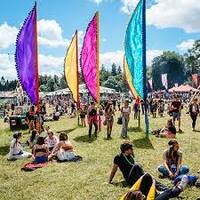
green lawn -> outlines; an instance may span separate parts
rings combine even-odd
[[[76,163],[50,163],[47,167],[31,172],[21,172],[21,166],[29,160],[22,160],[9,163],[6,159],[12,134],[9,130],[9,126],[0,119],[0,199],[7,200],[68,200],[116,200],[129,189],[124,187],[119,183],[123,180],[120,171],[113,181],[117,184],[111,185],[107,184],[108,179],[114,156],[119,152],[119,146],[123,141],[120,137],[120,126],[115,123],[113,133],[113,139],[109,141],[105,140],[105,127],[99,134],[99,138],[91,143],[87,143],[87,128],[77,128],[77,120],[66,117],[57,122],[52,122],[46,123],[55,131],[66,130],[69,134],[70,140],[74,145],[77,153],[83,157],[83,161]],[[129,133],[130,140],[134,145],[136,160],[141,163],[146,171],[151,173],[154,176],[158,178],[157,167],[162,161],[162,153],[167,147],[167,139],[159,139],[151,135],[149,141],[145,139],[144,133],[136,131],[137,122],[131,119]],[[184,163],[188,164],[192,172],[196,175],[199,168],[199,144],[200,132],[191,132],[191,121],[189,116],[184,115],[182,121],[184,133],[177,136],[179,142],[182,150]],[[200,197],[200,191],[194,187],[187,189],[181,196],[188,200],[193,200]],[[166,123],[167,117],[163,118],[151,119],[151,128],[155,129],[161,127]],[[169,180],[159,180],[164,183],[170,185]],[[198,120],[198,127],[200,131],[200,124]],[[28,135],[24,134],[24,140]]]

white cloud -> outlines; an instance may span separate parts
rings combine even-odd
[[[0,54],[0,75],[6,77],[8,79],[14,79],[18,76],[17,75],[15,67],[15,64],[14,55],[4,54]]]
[[[147,55],[147,66],[151,66],[152,62],[155,57],[159,56],[164,52],[161,50],[150,50],[152,49],[148,50],[147,51],[146,55],[147,53],[146,57]]]
[[[153,25],[159,28],[179,28],[183,29],[188,33],[196,32],[200,32],[200,25],[199,21],[200,17],[200,4],[199,0],[156,0],[157,4],[154,4],[151,8],[147,10],[147,21],[148,25]]]
[[[90,0],[93,2],[97,4],[97,5],[101,3],[103,0]]]
[[[17,34],[18,33],[18,29],[15,27],[9,26],[6,22],[0,25],[0,48],[7,48],[11,45],[15,43]]]
[[[61,26],[54,20],[47,20],[43,19],[38,21],[38,40],[40,45],[44,45],[52,47],[64,47],[68,46],[70,41],[67,39],[63,38],[62,31],[63,33]]]
[[[119,50],[115,52],[109,52],[101,53],[100,56],[100,65],[102,65],[102,64],[109,67],[110,66],[114,63],[117,65],[121,65],[122,67],[123,62],[123,58],[124,52]]]
[[[39,66],[39,74],[43,74],[52,75],[56,74],[59,75],[63,73],[64,69],[63,70],[64,57],[57,57],[50,55],[44,55],[40,54],[38,58]],[[3,76],[7,79],[13,79],[17,78],[17,74],[15,64],[14,55],[2,54],[0,54],[0,72],[1,76]]]
[[[195,41],[194,39],[190,39],[185,41],[184,41],[179,44],[176,46],[179,50],[184,51],[188,50],[188,49],[192,48]]]
[[[139,1],[140,0],[121,0],[122,4],[122,6],[121,11],[129,15],[132,14],[133,11],[137,5]]]

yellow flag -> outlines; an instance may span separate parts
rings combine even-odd
[[[130,71],[129,70],[126,58],[124,55],[123,63],[125,78],[127,83],[132,94],[133,95],[136,97],[134,98],[138,97],[138,94],[133,85],[133,82]]]
[[[68,48],[67,53],[65,59],[64,66],[64,70],[66,81],[70,90],[71,90],[74,100],[75,101],[78,103],[79,101],[79,92],[78,75],[78,37],[77,30],[73,38],[69,47]]]

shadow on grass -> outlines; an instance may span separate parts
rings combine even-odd
[[[84,136],[79,136],[73,139],[77,142],[85,142],[89,143],[89,136],[87,135],[82,135]],[[93,136],[95,135],[92,135],[90,142],[93,142],[98,139],[95,137]]]
[[[8,145],[4,146],[1,146],[0,149],[0,155],[4,156],[8,154],[9,152],[9,150],[10,146]]]
[[[57,131],[56,133],[66,133],[67,134],[77,129],[77,128],[78,127],[66,130]]]
[[[145,137],[141,138],[140,138],[133,141],[133,143],[136,148],[147,149],[154,149],[154,148],[149,138]]]
[[[112,182],[112,186],[113,185],[117,187],[128,187],[128,183],[127,185],[126,181],[123,180],[119,182]]]
[[[129,127],[128,130],[130,132],[142,132],[142,129],[139,127]]]

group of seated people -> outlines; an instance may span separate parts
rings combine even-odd
[[[140,164],[135,163],[135,158],[133,150],[133,145],[128,142],[123,143],[120,147],[121,153],[114,158],[114,162],[111,173],[109,179],[109,183],[111,183],[118,169],[119,168],[122,173],[125,180],[128,185],[133,186],[125,195],[120,198],[120,200],[155,200],[153,199],[160,200],[167,200],[171,198],[177,197],[186,188],[187,184],[194,185],[197,180],[197,176],[189,175],[189,169],[186,165],[182,165],[182,154],[179,150],[179,145],[177,141],[173,139],[168,142],[169,148],[164,152],[163,159],[163,165],[159,166],[158,170],[162,175],[162,177],[167,177],[173,181],[174,185],[172,188],[168,188],[160,183],[152,176],[148,173],[144,172]]]
[[[71,161],[76,160],[77,156],[74,151],[73,146],[69,140],[68,135],[64,133],[60,133],[59,138],[56,137],[51,129],[47,128],[47,135],[46,137],[42,137],[35,129],[33,130],[30,137],[27,142],[28,146],[32,149],[32,153],[27,152],[23,150],[22,139],[22,133],[20,132],[15,132],[13,136],[13,139],[10,146],[10,151],[8,155],[8,160],[15,160],[19,159],[32,157],[34,161],[32,162],[37,163],[44,163],[51,160],[55,158],[59,161]]]

